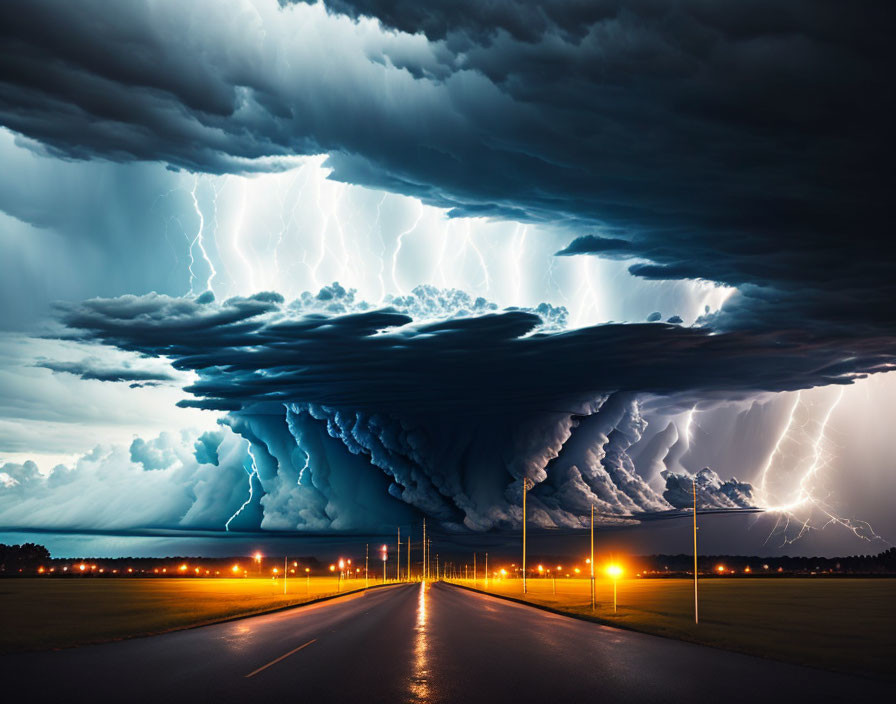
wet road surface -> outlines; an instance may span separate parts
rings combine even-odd
[[[257,702],[261,701],[432,702],[638,702],[845,701],[885,693],[888,685],[593,624],[442,584],[409,584],[383,588],[286,611],[152,637],[50,652],[0,656],[0,678],[6,693],[17,692],[26,700],[158,701]]]

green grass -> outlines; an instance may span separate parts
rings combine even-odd
[[[527,601],[632,629],[796,663],[896,680],[896,579],[802,578],[740,579],[730,578],[707,579],[700,582],[700,624],[693,624],[693,581],[684,579],[620,579],[618,583],[618,612],[614,615],[612,582],[606,578],[597,580],[598,609],[591,611],[588,579],[558,579],[554,596],[551,579],[529,579]],[[520,579],[489,580],[487,592],[517,598],[523,597]],[[472,580],[460,580],[456,583],[474,587]],[[480,579],[475,586],[484,589],[484,580]]]
[[[263,578],[250,579],[186,578],[20,578],[0,580],[0,652],[58,648],[163,632],[293,605],[337,593],[337,578],[312,576],[308,585],[304,577],[290,580],[284,597],[282,582]],[[343,580],[342,592],[364,587],[364,580]]]

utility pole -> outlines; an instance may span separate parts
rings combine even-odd
[[[522,531],[523,541],[522,564],[522,581],[523,593],[527,594],[526,571],[526,500],[528,488],[528,477],[523,477],[523,516]]]
[[[487,590],[488,586],[488,580],[489,576],[488,569],[488,554],[486,551],[485,556],[485,587]]]
[[[409,582],[411,579],[411,541],[409,536],[407,541],[407,578]]]
[[[369,588],[369,569],[368,571],[369,563],[369,542],[366,546],[365,555],[365,588]]]
[[[477,573],[477,564],[476,562],[477,556],[475,552],[473,554],[473,576],[474,586],[476,585],[478,576]]]
[[[423,551],[423,580],[425,581],[428,575],[427,572],[427,550],[426,527],[426,522],[424,517],[423,522],[423,543],[422,547]]]
[[[439,578],[439,555],[437,552],[436,559],[436,570],[435,572],[437,581]]]
[[[284,560],[283,586],[283,592],[285,596],[287,592],[287,561],[288,559],[285,555]]]
[[[590,552],[590,565],[591,603],[592,611],[596,610],[596,595],[595,572],[594,539],[594,506],[592,502],[591,509],[591,530],[590,537],[591,541]]]
[[[400,527],[397,527],[397,549],[396,556],[397,554],[396,565],[396,581],[400,581],[400,548],[401,544],[400,535]]]
[[[695,624],[699,624],[698,611],[698,566],[697,543],[697,510],[696,487],[696,478],[694,478],[692,486],[693,490],[693,539],[694,561],[694,610]]]

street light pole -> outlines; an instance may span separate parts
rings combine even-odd
[[[428,576],[427,565],[427,550],[426,527],[425,517],[423,520],[423,542],[422,546],[423,554],[423,563],[422,568],[423,572],[422,577],[425,582]]]
[[[409,536],[406,542],[407,542],[407,580],[411,582],[411,541]]]
[[[396,581],[400,581],[400,547],[401,543],[400,536],[400,527],[397,527],[397,549],[396,556],[397,554],[396,565]]]
[[[695,477],[692,484],[693,494],[693,540],[694,562],[694,610],[695,624],[699,624],[698,611],[698,567],[697,544],[697,512],[696,489],[696,479]]]
[[[365,588],[369,588],[369,542],[365,547]]]
[[[594,553],[594,506],[592,502],[591,509],[591,527],[590,538],[591,542],[590,549],[590,576],[591,598],[591,603],[592,611],[594,611],[596,607],[596,595]]]
[[[528,478],[524,477],[523,480],[523,516],[522,531],[523,541],[522,564],[522,581],[523,593],[527,594],[526,569],[526,502],[528,486]]]
[[[473,554],[473,575],[474,587],[476,586],[477,582],[477,566],[476,559],[477,557],[475,551]]]
[[[287,558],[285,555],[284,560],[283,586],[283,592],[285,596],[287,592]]]
[[[489,576],[488,569],[488,554],[486,551],[485,556],[485,588],[488,589],[488,580]]]

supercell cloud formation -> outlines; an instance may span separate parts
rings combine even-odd
[[[163,233],[121,226],[113,203],[78,233],[113,268],[133,265],[132,246],[153,260],[154,241],[176,252],[167,270],[189,271],[189,294],[157,276],[131,285],[119,272],[88,288],[87,300],[61,300],[44,334],[86,347],[78,360],[36,355],[31,366],[88,383],[129,384],[137,394],[188,381],[179,406],[216,412],[217,430],[142,439],[104,456],[137,486],[152,472],[175,473],[185,493],[145,524],[320,530],[380,529],[430,516],[447,528],[482,530],[519,525],[521,479],[533,478],[533,521],[545,527],[579,527],[593,502],[607,516],[655,514],[686,506],[693,476],[706,508],[749,508],[768,500],[764,481],[789,420],[768,399],[892,370],[896,361],[895,265],[888,211],[894,94],[882,67],[892,63],[893,8],[874,2],[632,2],[381,2],[374,0],[117,3],[12,0],[0,6],[0,123],[15,136],[16,148],[58,165],[111,163],[124,174],[144,163],[193,174],[192,188],[154,174],[152,208],[165,207]],[[418,270],[412,292],[397,285],[396,269],[428,206],[478,229],[484,217],[535,228],[514,239],[514,252],[485,254],[468,230],[456,244],[480,266],[487,290],[494,262],[537,250],[532,240],[554,238],[545,280],[532,281],[517,267],[499,300],[435,283],[454,242],[443,243],[436,267]],[[323,205],[320,185],[270,195],[280,231],[247,218],[246,198],[224,222],[225,180],[199,189],[200,178],[264,180],[322,154],[329,179],[383,194],[364,214],[380,248],[347,240],[342,223],[358,217],[356,205]],[[559,300],[554,271],[586,257],[614,267],[620,282],[600,282],[622,301],[676,283],[730,287],[730,295],[710,306],[648,308],[640,318],[572,325],[569,312],[591,294],[589,283]],[[34,231],[65,232],[65,216],[12,182],[0,188],[0,210]],[[77,472],[97,483],[98,454],[44,479],[23,462],[4,464],[5,507],[25,505],[24,490]],[[298,210],[325,212],[318,253],[281,247]],[[388,194],[401,194],[419,205],[417,220],[393,227],[390,252],[381,216]],[[796,472],[819,470],[829,414],[813,417],[805,458],[787,458]],[[700,447],[749,445],[750,462],[719,467],[720,451],[699,461]],[[276,272],[250,267],[260,254],[237,236],[245,230],[263,232]],[[317,267],[342,256],[339,283],[321,287]],[[695,411],[719,418],[715,440],[692,423]],[[380,281],[380,298],[354,290],[371,270]],[[168,237],[180,228],[190,245],[186,253]],[[238,283],[239,296],[221,295],[223,280]],[[165,200],[175,190],[186,197],[179,211]],[[798,505],[831,510],[813,495]],[[104,359],[110,347],[134,362]],[[463,288],[482,286],[464,269]],[[748,409],[770,403],[763,420]],[[287,267],[299,260],[311,277]]]

